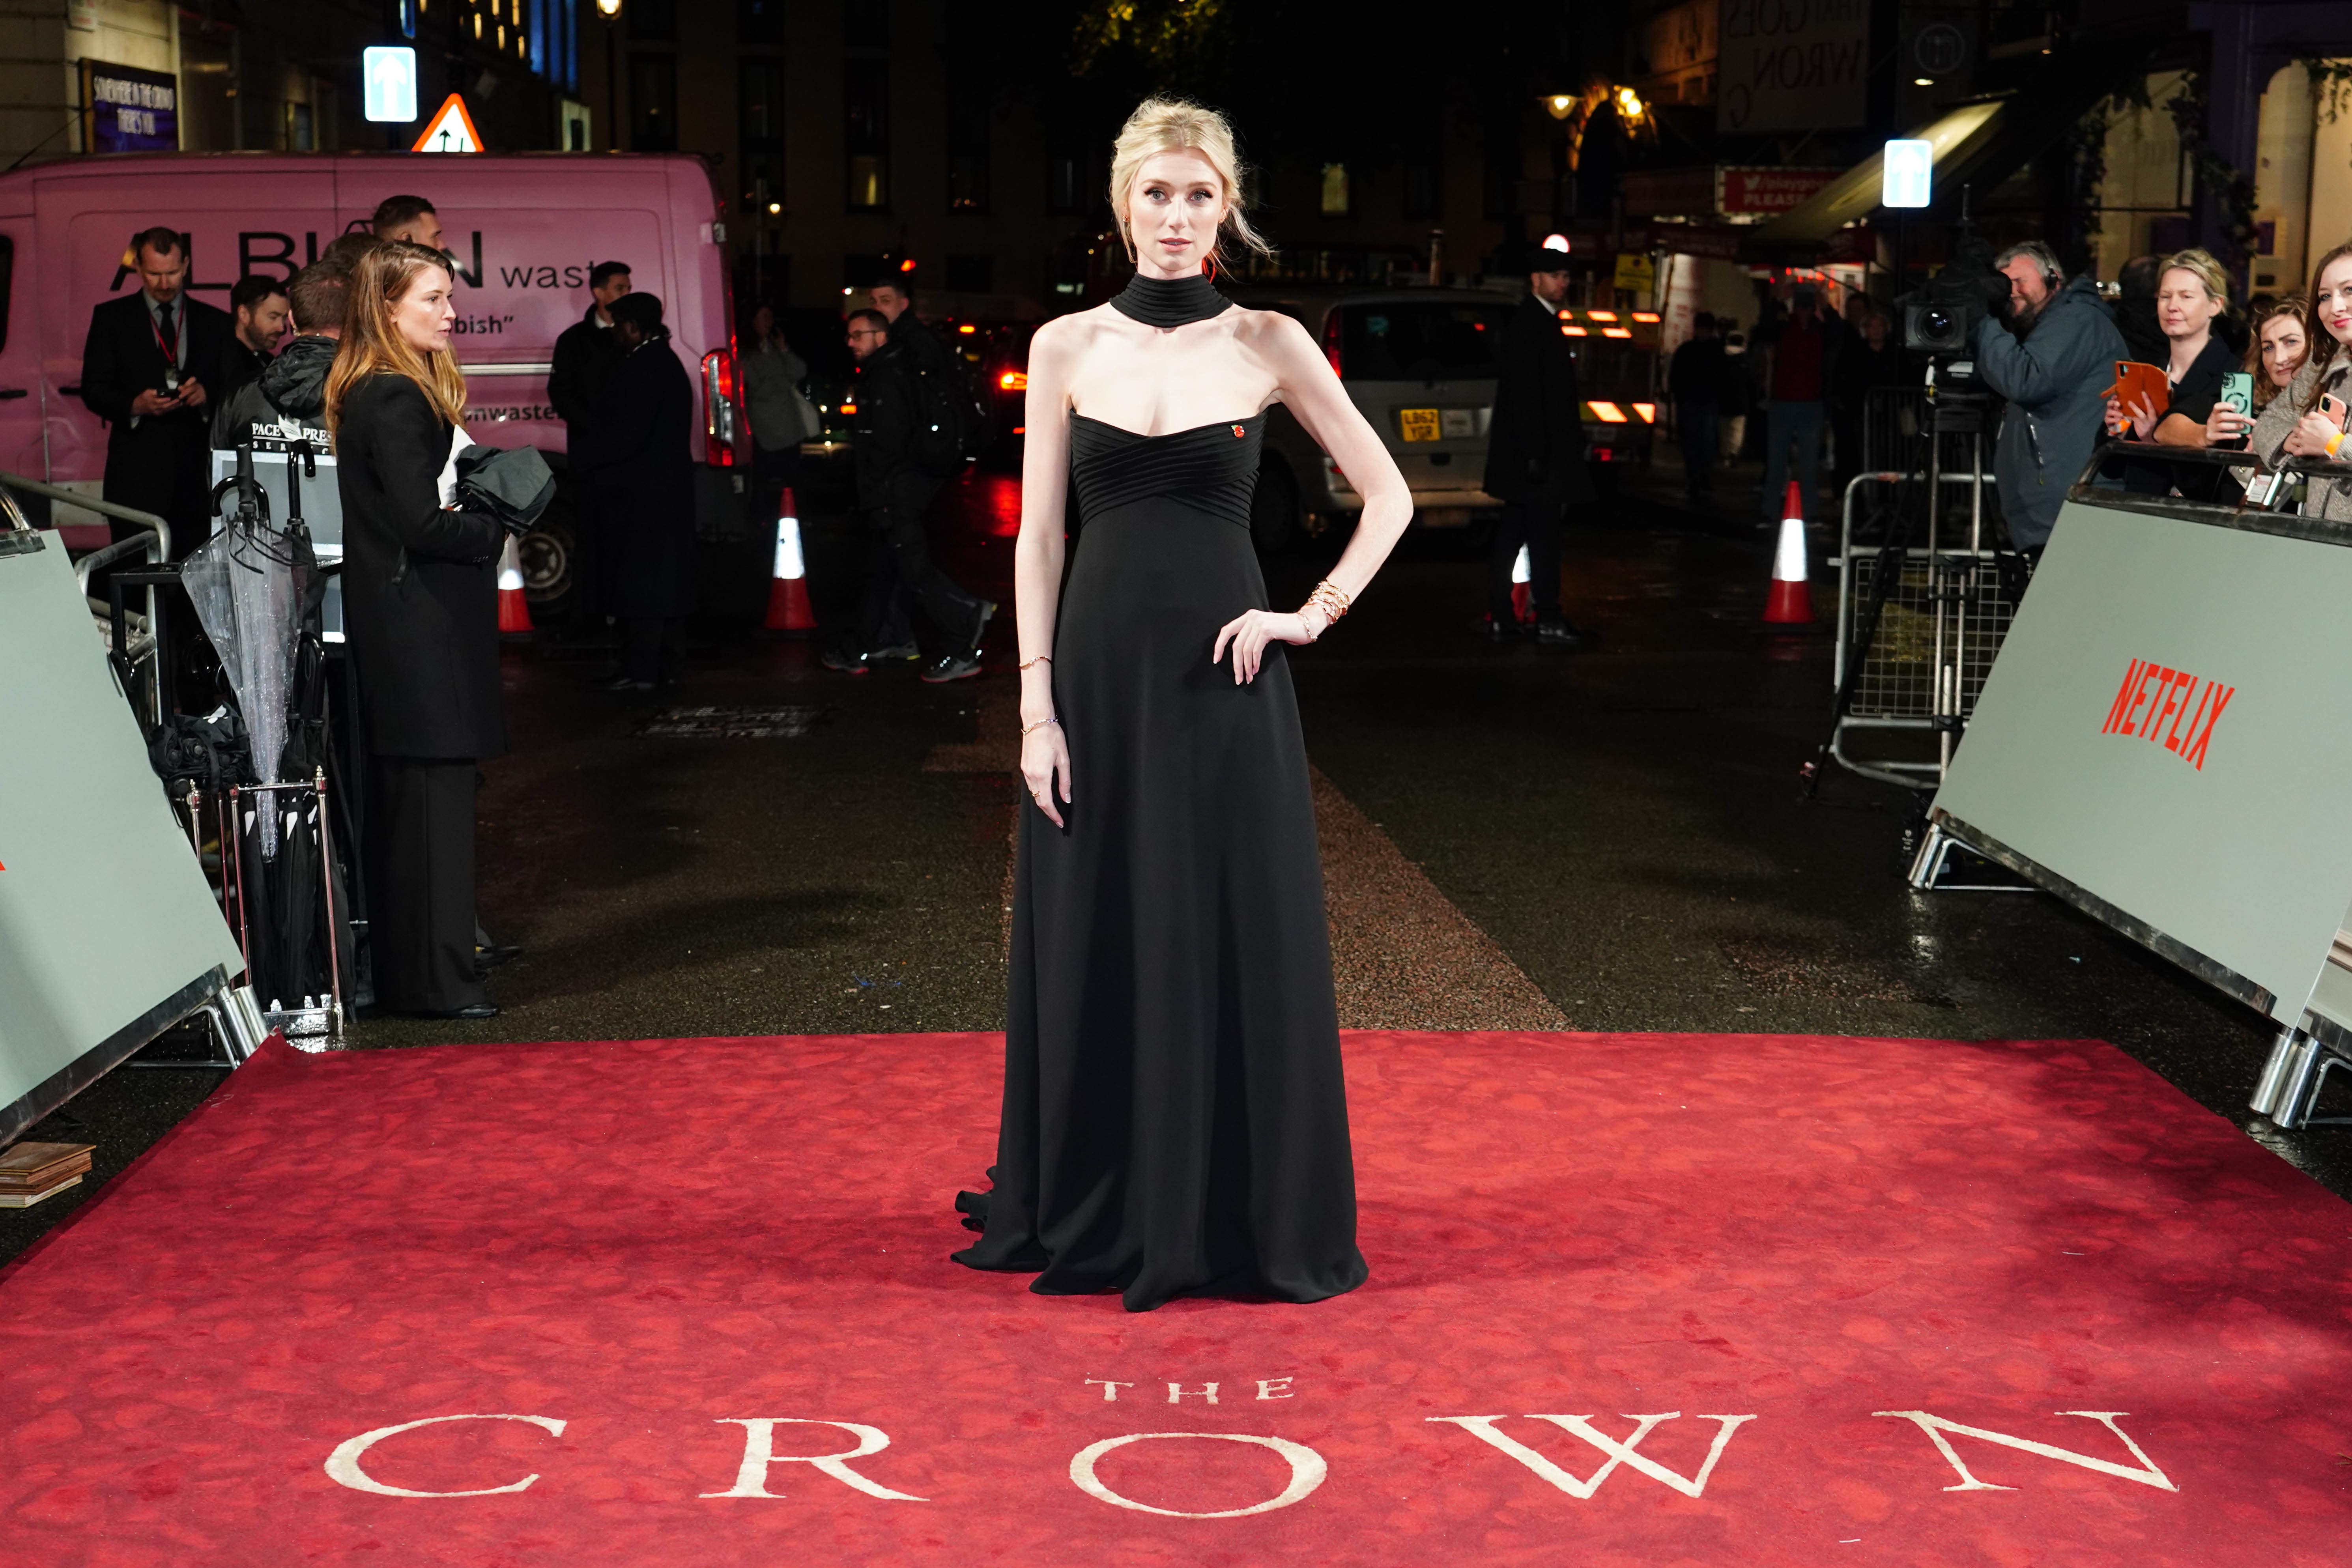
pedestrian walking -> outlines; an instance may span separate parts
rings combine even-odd
[[[592,451],[574,459],[610,528],[616,591],[614,608],[624,626],[625,666],[610,686],[613,690],[647,690],[677,674],[687,622],[696,605],[695,505],[692,451],[694,394],[689,377],[672,345],[660,299],[649,293],[633,292],[615,299],[610,306],[617,350],[592,418],[598,437]]]
[[[855,673],[870,668],[881,653],[896,593],[903,592],[931,623],[938,650],[921,673],[932,684],[980,674],[979,646],[997,605],[958,585],[933,560],[924,521],[942,478],[960,459],[924,416],[920,388],[908,352],[894,346],[889,321],[877,309],[852,313],[846,324],[848,345],[858,364],[853,395],[853,450],[857,505],[870,542],[868,581],[849,647],[833,649],[824,658],[827,667]]]
[[[751,323],[751,346],[742,356],[741,370],[747,407],[754,440],[752,479],[754,516],[767,521],[775,519],[782,489],[801,484],[801,444],[820,433],[816,411],[801,389],[809,367],[786,341],[772,307],[762,304],[754,310]]]
[[[102,497],[110,502],[163,516],[172,527],[173,557],[181,558],[210,534],[208,421],[232,323],[227,313],[187,296],[188,258],[185,240],[172,228],[155,226],[135,236],[131,247],[140,288],[136,293],[106,301],[93,310],[79,381],[84,405],[109,426]],[[113,527],[117,540],[141,531],[119,521]]]
[[[1693,337],[1676,348],[1668,368],[1668,389],[1675,406],[1675,428],[1683,460],[1688,498],[1696,502],[1709,494],[1712,470],[1718,460],[1719,433],[1718,392],[1723,374],[1724,344],[1717,333],[1716,317],[1703,310],[1695,316]]]
[[[484,992],[477,949],[475,807],[478,762],[506,749],[499,667],[496,562],[506,534],[497,518],[456,508],[441,482],[464,419],[466,386],[449,343],[456,277],[441,252],[404,242],[383,245],[362,258],[348,290],[343,332],[325,391],[328,424],[335,437],[345,542],[343,582],[348,646],[359,679],[361,728],[372,756],[365,833],[374,987],[379,1005],[390,1012],[469,1019],[496,1016]]]
[[[1795,289],[1787,317],[1759,324],[1757,342],[1769,351],[1766,474],[1760,502],[1765,526],[1775,526],[1780,520],[1786,484],[1793,469],[1803,508],[1808,513],[1817,505],[1819,462],[1822,439],[1831,332],[1819,310],[1819,292],[1809,286]]]
[[[1587,465],[1578,367],[1557,315],[1568,287],[1568,255],[1564,250],[1535,249],[1526,256],[1529,292],[1506,322],[1499,346],[1499,375],[1491,420],[1484,489],[1501,501],[1488,566],[1488,633],[1498,640],[1518,633],[1511,595],[1513,565],[1522,544],[1528,551],[1537,637],[1548,646],[1574,647],[1589,638],[1561,613],[1562,520],[1568,509],[1590,504],[1596,497]]]

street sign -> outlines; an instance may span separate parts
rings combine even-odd
[[[1885,142],[1883,157],[1882,205],[1894,208],[1925,208],[1930,202],[1936,143],[1929,140],[1898,139]]]
[[[1633,292],[1650,292],[1655,289],[1655,268],[1653,258],[1648,255],[1620,253],[1616,258],[1612,282],[1616,289]]]
[[[408,123],[417,120],[417,77],[415,49],[404,47],[370,47],[362,49],[363,118],[372,122]]]
[[[460,95],[453,92],[434,115],[412,148],[412,152],[454,153],[479,153],[485,150]]]

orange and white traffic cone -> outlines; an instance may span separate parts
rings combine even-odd
[[[1511,602],[1515,619],[1522,625],[1530,624],[1535,619],[1531,597],[1531,559],[1529,548],[1523,544],[1517,554],[1512,569]]]
[[[535,630],[529,611],[523,576],[520,563],[518,538],[509,533],[502,551],[498,570],[498,630],[502,637],[529,637]]]
[[[1770,585],[1763,618],[1767,625],[1811,626],[1813,619],[1810,593],[1802,496],[1799,483],[1791,479],[1788,485],[1784,513],[1776,547]]]
[[[814,631],[817,626],[806,586],[806,570],[793,489],[787,487],[781,493],[772,579],[772,593],[762,628],[771,633],[795,634]]]

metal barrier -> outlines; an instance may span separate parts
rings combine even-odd
[[[25,519],[10,489],[83,508],[146,531],[146,537],[116,541],[81,558],[76,564],[77,581],[87,603],[92,576],[100,569],[138,554],[150,566],[171,560],[172,538],[169,522],[160,516],[88,496],[81,492],[0,470],[0,496],[13,519]],[[124,637],[113,651],[122,659],[127,679],[135,680],[138,665],[159,656],[157,590],[151,584],[146,589],[146,608],[142,636]],[[158,725],[163,720],[163,681],[152,676],[145,683],[148,722]],[[112,646],[112,626],[108,622],[108,636]]]
[[[1839,584],[1832,680],[1841,696],[1828,755],[1857,775],[1912,788],[1935,788],[1948,764],[1951,740],[1971,714],[2015,609],[2016,589],[1999,552],[1983,546],[1983,517],[1973,505],[1969,537],[1959,544],[1940,547],[1931,527],[1926,546],[1890,549],[1885,543],[1858,543],[1854,503],[1864,488],[1927,483],[1925,472],[1876,471],[1858,475],[1845,489],[1837,565]],[[1915,759],[1855,757],[1846,749],[1849,735],[1872,731],[1939,736],[1935,756]],[[1987,478],[1974,468],[1937,476],[1943,486],[1970,487],[1979,495]],[[1895,580],[1881,584],[1880,574],[1890,570]]]

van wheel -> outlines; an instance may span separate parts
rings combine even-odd
[[[552,506],[535,527],[519,542],[518,551],[527,600],[534,616],[560,619],[572,613],[580,604],[581,560],[576,538],[568,517],[560,516]]]
[[[1297,485],[1286,466],[1277,460],[1263,463],[1252,499],[1250,527],[1255,547],[1260,556],[1272,557],[1288,546],[1297,536],[1299,526],[1299,509]]]

